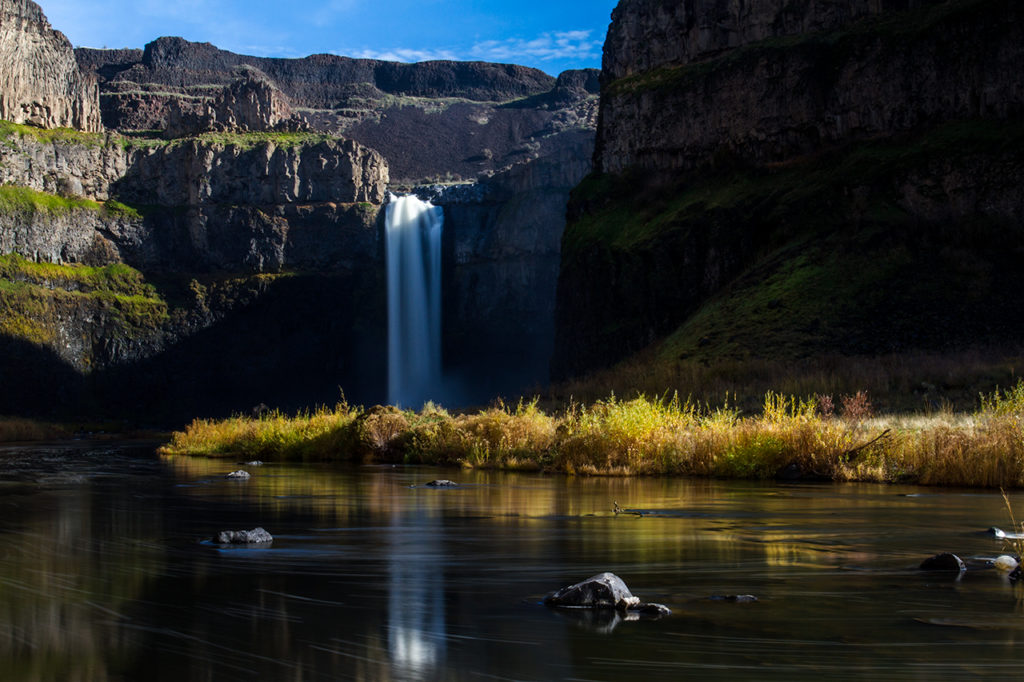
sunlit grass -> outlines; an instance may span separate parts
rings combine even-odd
[[[1013,388],[983,396],[975,413],[957,415],[949,411],[906,417],[872,417],[867,395],[846,396],[838,401],[843,407],[833,414],[831,397],[800,398],[768,392],[758,413],[745,415],[727,401],[714,407],[671,396],[620,399],[614,396],[587,405],[572,403],[549,415],[534,401],[511,406],[502,403],[474,413],[453,414],[431,403],[419,411],[380,406],[367,410],[344,403],[293,417],[276,412],[258,418],[236,417],[220,421],[197,420],[175,435],[163,453],[287,460],[344,460],[458,465],[476,468],[528,469],[590,475],[676,475],[758,479],[793,478],[1018,488],[1024,486],[1024,381]]]

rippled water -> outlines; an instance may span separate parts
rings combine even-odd
[[[252,468],[249,482],[225,480],[236,462],[157,458],[147,447],[61,445],[0,450],[0,678],[6,680],[421,680],[510,679],[544,680],[697,679],[932,679],[935,675],[1019,677],[1024,670],[1024,593],[991,569],[961,577],[916,572],[921,559],[943,550],[967,556],[995,556],[1002,547],[978,531],[1007,524],[999,493],[852,485],[781,485],[661,479],[596,479],[406,468],[272,465]],[[641,599],[669,604],[674,614],[659,621],[622,622],[548,609],[538,603],[545,593],[604,570],[615,571]],[[203,540],[222,530],[264,527],[276,537],[271,548],[221,548]],[[709,600],[709,596],[753,593],[760,601],[746,604]],[[464,484],[456,489],[429,489],[421,484],[443,476]],[[645,513],[613,515],[613,503]],[[1013,499],[1024,511],[1024,494]]]

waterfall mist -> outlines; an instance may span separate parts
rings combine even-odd
[[[419,408],[425,401],[438,398],[441,390],[441,262],[443,209],[412,196],[392,197],[387,205],[385,230],[388,310],[388,403],[405,407]]]

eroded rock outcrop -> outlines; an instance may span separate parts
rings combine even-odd
[[[70,43],[64,35],[52,29],[38,4],[29,0],[0,0],[0,83],[0,119],[47,128],[65,127],[88,131],[102,131],[98,89],[95,79],[83,75],[79,69]]]
[[[194,105],[184,110],[179,100],[171,103],[165,136],[171,138],[197,135],[208,132],[295,131],[309,129],[308,124],[293,112],[289,99],[264,75],[252,68],[246,68],[235,82],[224,88],[211,104],[202,104],[196,112]]]

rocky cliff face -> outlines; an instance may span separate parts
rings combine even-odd
[[[591,135],[581,133],[572,147],[566,145],[560,151],[527,164],[520,164],[471,186],[415,188],[417,194],[445,208],[444,347],[447,371],[461,378],[462,401],[483,404],[498,396],[513,397],[547,385],[554,335],[555,297],[560,257],[560,244],[570,190],[589,173],[593,142]]]
[[[38,5],[30,0],[1,0],[0,5],[0,81],[4,82],[0,96],[0,119],[48,128],[65,127],[88,131],[101,131],[98,91],[95,79],[83,76],[78,67],[71,45],[64,35],[52,29]]]
[[[311,130],[349,137],[384,154],[394,178],[410,183],[450,178],[471,179],[542,155],[560,146],[560,134],[595,128],[597,111],[597,70],[569,72],[557,80],[537,70],[513,65],[459,62],[428,62],[408,64],[320,55],[299,59],[264,59],[229,53],[208,44],[192,43],[179,38],[161,38],[147,45],[145,51],[77,49],[76,53],[83,70],[96,75],[100,82],[104,122],[108,128],[123,130],[163,130],[172,125],[171,112],[180,112],[184,118],[211,118],[206,112],[219,109],[213,100],[218,89],[231,86],[241,69],[256,70],[287,98],[295,113]],[[222,113],[212,117],[221,122],[229,117]]]
[[[172,138],[191,136],[209,132],[241,132],[309,129],[308,123],[294,114],[289,100],[269,79],[254,69],[249,68],[242,71],[239,78],[229,86],[224,87],[219,95],[209,104],[183,106],[179,100],[172,100],[169,107],[167,128],[164,132],[165,137]]]
[[[712,1],[678,2],[671,0],[629,0],[618,5],[613,12],[605,47],[602,71],[607,82],[668,66],[679,66],[717,56],[727,51],[771,38],[809,34],[835,30],[863,17],[918,7],[937,0],[849,0],[841,3],[830,0],[754,0],[747,2]]]
[[[304,382],[310,389],[304,400],[336,400],[338,385],[345,385],[352,396],[372,396],[383,372],[375,350],[384,345],[379,310],[383,307],[378,212],[387,182],[387,167],[379,155],[353,142],[310,135],[230,135],[174,142],[136,141],[114,135],[55,133],[7,124],[0,150],[4,184],[0,189],[0,340],[0,374],[11,398],[0,401],[0,411],[93,412],[99,407],[148,419],[186,419],[189,412],[247,409],[253,399],[301,406]],[[224,359],[242,352],[250,373]],[[294,331],[280,331],[281,320],[290,320]],[[259,338],[276,339],[275,346],[255,342]],[[119,202],[145,207],[142,213]]]
[[[692,54],[661,54],[665,42],[649,36],[650,54],[638,53],[630,34],[648,35],[652,29],[645,11],[654,3],[631,2],[621,4],[616,13],[622,24],[611,31],[606,56],[608,68],[596,162],[601,171],[619,173],[633,167],[670,171],[689,170],[731,157],[754,163],[776,162],[852,140],[907,133],[942,120],[978,117],[1005,117],[1020,114],[1024,102],[1018,65],[1024,57],[1024,33],[1019,22],[1024,15],[1016,4],[1004,4],[999,11],[981,11],[972,3],[922,3],[916,14],[935,25],[922,25],[905,13],[885,14],[842,28],[859,15],[886,11],[888,3],[854,3],[837,13],[835,3],[761,3],[771,10],[728,17],[716,41],[694,28],[667,44],[686,47]],[[689,26],[706,26],[715,20],[696,10],[697,16],[684,16],[675,24],[680,31]],[[810,30],[778,43],[762,39],[799,30],[805,25]],[[708,13],[722,3],[697,3],[697,9]],[[804,21],[787,20],[795,9],[805,9]]]
[[[565,238],[559,290],[556,366],[561,376],[603,366],[650,346],[662,361],[832,352],[869,353],[970,344],[976,338],[1008,340],[1024,328],[1021,315],[1000,304],[1002,287],[1018,279],[1002,254],[1022,250],[1017,235],[1022,211],[1019,194],[997,179],[1005,171],[1015,183],[1023,170],[1008,162],[1022,144],[1017,131],[1024,106],[1022,8],[1004,0],[956,0],[944,2],[750,2],[622,0],[614,13],[605,51],[601,112],[593,176],[575,191]],[[963,290],[985,291],[989,303],[964,309]],[[900,323],[877,324],[894,316],[891,305],[906,307]],[[969,229],[977,237],[972,247],[956,236]]]
[[[0,126],[0,336],[0,382],[13,389],[0,398],[0,411],[91,412],[98,405],[160,419],[245,410],[261,401],[288,408],[335,401],[339,386],[360,403],[383,399],[384,292],[380,210],[395,166],[402,180],[479,177],[463,199],[446,200],[446,362],[470,378],[472,399],[483,401],[545,382],[550,352],[558,250],[568,192],[589,170],[597,112],[597,71],[570,71],[556,79],[524,67],[476,63],[398,64],[320,56],[295,61],[248,58],[178,39],[159,39],[143,50],[78,50],[80,67],[101,80],[104,122],[131,135],[50,131],[8,124]]]
[[[210,269],[239,272],[258,272],[311,267],[330,270],[348,267],[362,258],[376,258],[376,213],[385,196],[389,170],[380,155],[354,142],[310,136],[284,139],[284,143],[238,135],[213,140],[196,139],[138,146],[126,138],[90,136],[48,139],[27,131],[12,130],[0,150],[0,181],[44,192],[104,201],[114,197],[128,204],[148,207],[146,218],[96,210],[13,212],[3,218],[8,222],[0,253],[15,253],[50,262],[106,263],[116,259],[145,269]]]

